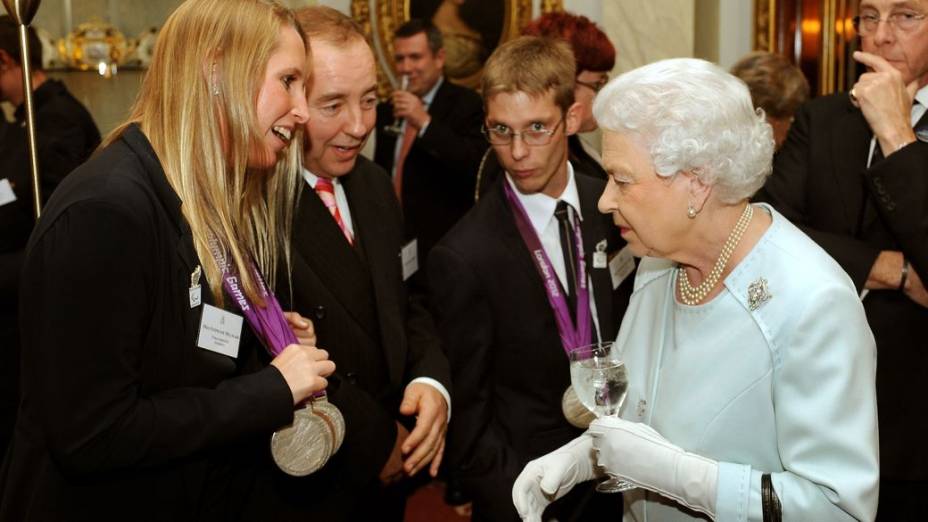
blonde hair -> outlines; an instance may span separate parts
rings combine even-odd
[[[533,36],[522,36],[499,46],[487,60],[484,70],[481,87],[484,104],[492,96],[501,93],[523,92],[532,96],[544,96],[553,91],[555,102],[565,113],[574,102],[576,62],[572,51],[568,43],[562,40]]]
[[[191,230],[195,247],[214,297],[223,303],[222,272],[209,247],[212,237],[237,271],[246,295],[253,302],[263,304],[258,284],[252,273],[252,263],[263,274],[269,287],[273,289],[281,255],[289,268],[289,241],[295,200],[299,186],[300,147],[289,147],[275,167],[262,171],[248,168],[249,151],[264,149],[262,134],[257,125],[256,102],[267,64],[283,27],[293,27],[302,35],[291,11],[270,0],[187,0],[171,14],[160,33],[149,68],[128,121],[108,135],[106,144],[116,140],[131,123],[138,123],[157,154],[169,182],[182,201],[182,211]],[[302,143],[301,133],[297,133],[292,143]]]

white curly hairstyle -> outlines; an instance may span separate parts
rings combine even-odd
[[[593,113],[600,127],[606,130],[631,135],[647,147],[658,175],[668,178],[682,171],[692,172],[705,184],[712,186],[720,202],[731,204],[749,198],[763,185],[771,170],[774,142],[771,129],[761,109],[754,110],[749,91],[743,82],[712,63],[697,59],[681,58],[660,61],[636,69],[621,75],[607,84],[594,101]]]

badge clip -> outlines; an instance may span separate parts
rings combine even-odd
[[[608,266],[608,262],[606,250],[608,245],[607,240],[603,239],[595,245],[595,251],[593,254],[593,268],[605,268]]]
[[[201,265],[197,265],[191,275],[191,279],[189,291],[190,308],[194,308],[198,306],[202,303],[202,296],[201,287],[199,283],[202,273]]]

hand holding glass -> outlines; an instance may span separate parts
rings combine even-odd
[[[617,416],[626,396],[628,383],[625,365],[618,347],[611,342],[603,342],[574,348],[568,351],[572,385],[577,396],[583,405],[600,417],[605,416]],[[605,493],[614,493],[632,489],[636,486],[616,477],[612,477],[596,485],[596,490]]]
[[[403,130],[403,123],[404,119],[395,117],[393,122],[390,124],[385,126],[383,130],[388,134],[398,136],[402,134]],[[409,77],[405,74],[401,76],[400,86],[398,90],[405,91],[408,87]]]

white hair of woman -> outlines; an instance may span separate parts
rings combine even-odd
[[[634,135],[649,151],[658,175],[668,177],[682,171],[694,172],[705,184],[713,186],[721,203],[735,203],[751,196],[763,185],[771,170],[771,159],[774,145],[771,127],[766,121],[762,109],[754,109],[748,89],[743,82],[712,63],[700,59],[680,58],[660,61],[625,73],[608,84],[594,100],[593,115],[602,129]]]

